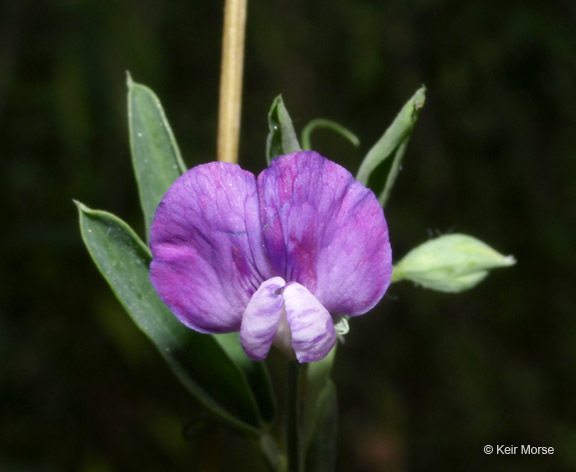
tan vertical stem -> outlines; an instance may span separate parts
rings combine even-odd
[[[227,162],[238,162],[239,135],[240,129],[242,94],[242,86],[247,0],[226,0],[225,5],[220,87],[217,160]]]

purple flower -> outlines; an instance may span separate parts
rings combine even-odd
[[[157,210],[151,230],[150,242],[153,258],[151,265],[151,281],[162,299],[183,324],[202,333],[222,333],[239,331],[242,345],[248,356],[255,360],[264,360],[273,344],[300,362],[319,361],[327,355],[336,342],[333,315],[361,315],[372,309],[384,294],[390,282],[392,267],[387,227],[383,212],[374,194],[353,178],[347,170],[312,151],[303,151],[276,158],[258,177],[234,164],[213,162],[195,167],[180,177],[167,192]]]

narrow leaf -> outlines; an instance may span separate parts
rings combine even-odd
[[[145,230],[147,237],[157,207],[163,196],[171,185],[186,169],[172,131],[159,100],[152,90],[145,86],[135,83],[128,74],[128,115],[132,160],[139,191],[140,200],[145,222]]]
[[[487,275],[489,270],[514,265],[516,260],[511,256],[504,256],[476,238],[462,234],[449,234],[428,241],[410,251],[394,268],[392,281],[409,280],[426,288],[444,292],[460,292],[473,287],[482,281]]]
[[[128,74],[128,107],[133,163],[139,186],[141,204],[146,222],[146,231],[150,226],[157,207],[162,197],[174,181],[186,170],[176,142],[159,100],[151,89],[145,86],[135,83]],[[234,361],[244,370],[253,389],[260,396],[262,413],[266,420],[274,413],[274,402],[268,373],[265,364],[253,362],[247,358],[240,345],[239,340],[233,340],[237,335],[232,334],[215,337],[221,346]]]
[[[285,106],[281,94],[274,100],[268,115],[268,123],[269,131],[266,144],[266,157],[268,164],[274,157],[299,151],[301,150],[291,119]]]
[[[255,435],[260,422],[255,401],[245,376],[239,368],[228,356],[213,336],[198,333],[183,326],[159,298],[149,279],[149,266],[151,255],[148,249],[128,225],[112,214],[90,209],[77,201],[83,240],[93,260],[132,319],[155,345],[182,383],[210,410],[238,428]]]
[[[302,132],[302,141],[303,149],[308,150],[312,150],[311,141],[311,135],[313,131],[319,128],[325,128],[335,132],[350,142],[353,146],[358,147],[360,142],[357,136],[346,128],[333,120],[323,119],[318,118],[310,121],[304,128]]]
[[[368,153],[361,164],[356,178],[365,185],[372,189],[378,197],[381,204],[384,208],[399,172],[405,151],[420,110],[424,105],[426,87],[421,87],[404,106],[393,122],[383,135]],[[386,167],[383,163],[393,157],[389,171],[386,173]]]

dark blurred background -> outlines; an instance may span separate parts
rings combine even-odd
[[[432,235],[450,232],[470,233],[518,260],[516,267],[494,272],[478,288],[455,296],[428,292],[405,283],[392,286],[378,310],[354,322],[333,371],[340,397],[339,471],[576,471],[576,345],[574,233],[576,229],[576,5],[573,1],[455,0],[252,0],[249,7],[241,152],[241,164],[254,171],[263,169],[267,111],[274,97],[281,92],[298,129],[317,116],[337,120],[357,133],[363,142],[359,150],[324,130],[312,136],[317,150],[355,171],[362,157],[421,83],[428,87],[428,100],[418,123],[387,213],[396,259]],[[130,161],[127,136],[125,71],[155,90],[163,103],[189,167],[215,158],[222,1],[98,0],[5,0],[0,5],[0,205],[2,209],[0,307],[0,471],[196,471],[207,448],[221,453],[220,470],[262,470],[251,444],[226,431],[211,431],[205,440],[183,438],[183,425],[193,425],[203,412],[170,373],[149,341],[133,326],[98,273],[81,242],[72,198],[118,214],[142,232],[143,228]],[[554,456],[485,456],[481,449],[486,444],[554,446]]]

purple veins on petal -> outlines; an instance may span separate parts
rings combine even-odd
[[[151,280],[162,299],[182,322],[191,328],[201,332],[220,333],[239,330],[243,312],[250,298],[262,281],[272,276],[263,246],[262,233],[259,216],[256,181],[252,174],[233,164],[212,162],[194,168],[184,174],[171,186],[158,207],[151,230],[150,244],[153,256],[151,267]]]
[[[374,194],[354,179],[347,170],[312,151],[304,151],[278,157],[256,178],[236,165],[214,162],[193,168],[178,179],[167,192],[158,208],[151,230],[151,280],[160,296],[182,322],[196,331],[211,333],[239,331],[243,347],[250,357],[257,360],[265,358],[272,344],[303,362],[319,361],[331,350],[336,338],[331,314],[361,315],[371,309],[381,298],[389,285],[392,269],[388,231],[383,212]]]
[[[355,180],[347,170],[312,151],[305,151],[275,158],[269,167],[258,176],[258,186],[264,239],[274,273],[280,274],[288,281],[296,281],[309,289],[330,312],[351,315],[360,315],[371,309],[382,297],[390,282],[392,267],[391,253],[387,227],[383,212],[373,192]]]

